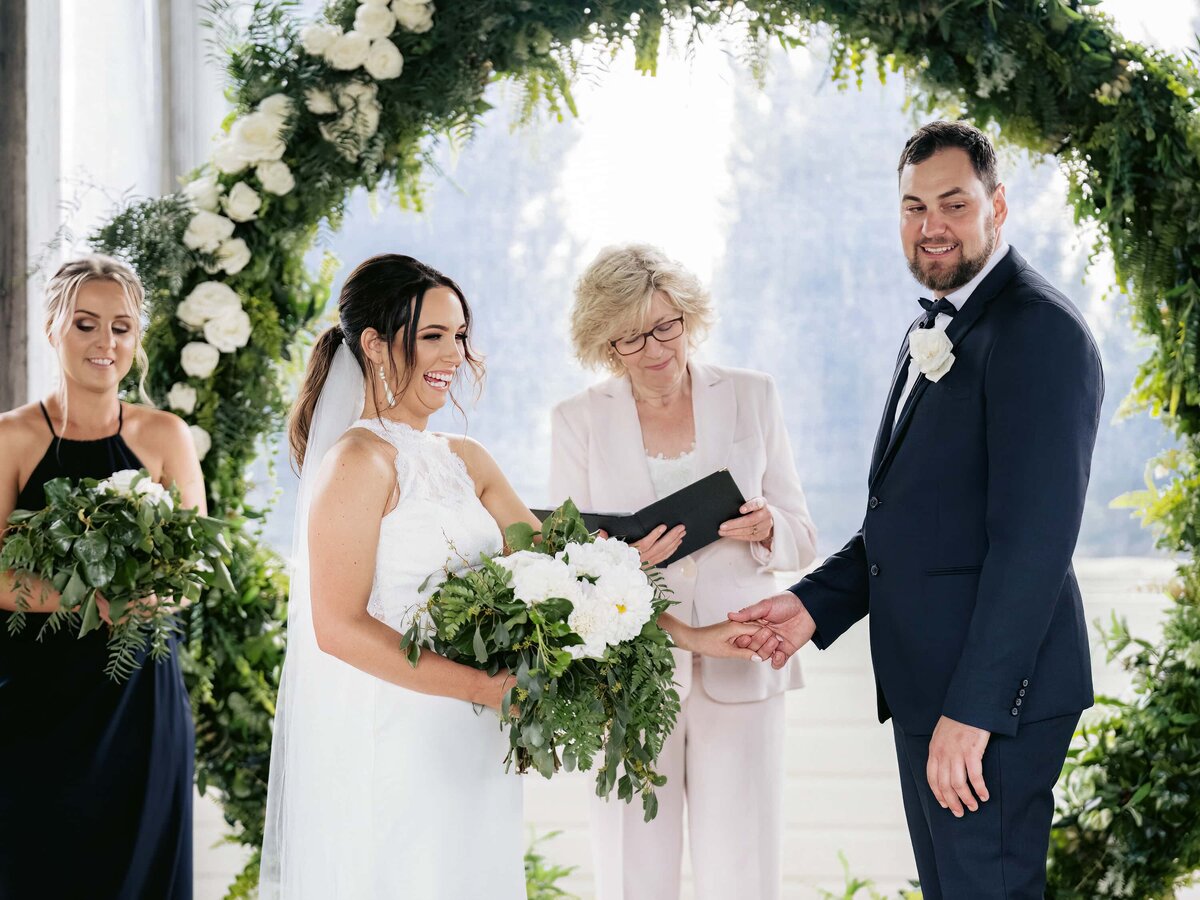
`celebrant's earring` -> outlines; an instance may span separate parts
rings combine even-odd
[[[386,398],[388,402],[388,408],[396,406],[396,398],[387,380],[382,363],[379,368],[379,376],[384,388]]]

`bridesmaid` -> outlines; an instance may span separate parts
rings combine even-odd
[[[13,637],[6,627],[17,602],[11,572],[0,572],[0,819],[0,898],[94,898],[186,900],[192,896],[193,724],[177,655],[160,664],[145,659],[127,682],[115,684],[104,673],[107,635],[102,628],[81,639],[65,630],[37,642],[40,615],[56,608],[58,593],[35,591],[25,630]],[[141,345],[144,291],[133,271],[119,260],[93,254],[64,264],[47,284],[46,336],[58,355],[61,387],[47,398],[0,415],[0,524],[17,508],[44,508],[44,484],[55,477],[102,478],[122,469],[145,468],[158,483],[178,485],[184,506],[205,510],[205,491],[198,459],[187,425],[171,413],[119,401],[118,388],[136,360],[144,382],[147,360]]]

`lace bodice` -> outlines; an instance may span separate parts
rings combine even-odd
[[[647,455],[647,461],[650,477],[657,498],[660,499],[685,487],[697,479],[695,453],[694,448],[677,457],[668,458],[660,454],[656,456]]]
[[[461,458],[451,449],[445,437],[434,433],[419,431],[401,423],[376,419],[360,419],[352,426],[370,431],[396,448],[395,466],[399,495],[397,506],[382,518],[372,593],[368,603],[368,612],[399,632],[407,628],[418,605],[442,580],[435,574],[423,593],[418,589],[431,573],[437,573],[449,563],[462,564],[461,556],[474,565],[481,553],[498,553],[504,544],[498,526],[477,498],[474,484]]]

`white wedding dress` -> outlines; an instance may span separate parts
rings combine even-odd
[[[519,776],[504,771],[508,743],[495,713],[460,700],[423,694],[374,678],[326,654],[300,651],[295,641],[311,640],[311,617],[300,623],[293,607],[272,766],[284,763],[279,785],[272,770],[261,896],[331,900],[461,900],[484,897],[511,900],[526,897],[523,867],[522,786]],[[382,519],[369,613],[401,634],[409,626],[416,606],[441,580],[435,575],[422,595],[419,585],[458,556],[475,563],[481,553],[497,553],[503,545],[498,527],[479,501],[467,470],[444,438],[389,421],[362,418],[351,426],[366,429],[395,447],[399,503]],[[290,672],[294,659],[306,671]],[[281,741],[280,722],[290,735]]]

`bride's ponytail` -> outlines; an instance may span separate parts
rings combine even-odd
[[[289,421],[289,439],[292,460],[297,472],[303,464],[311,423],[319,396],[328,376],[333,357],[344,337],[341,328],[335,325],[320,335],[312,351],[301,387]]]

